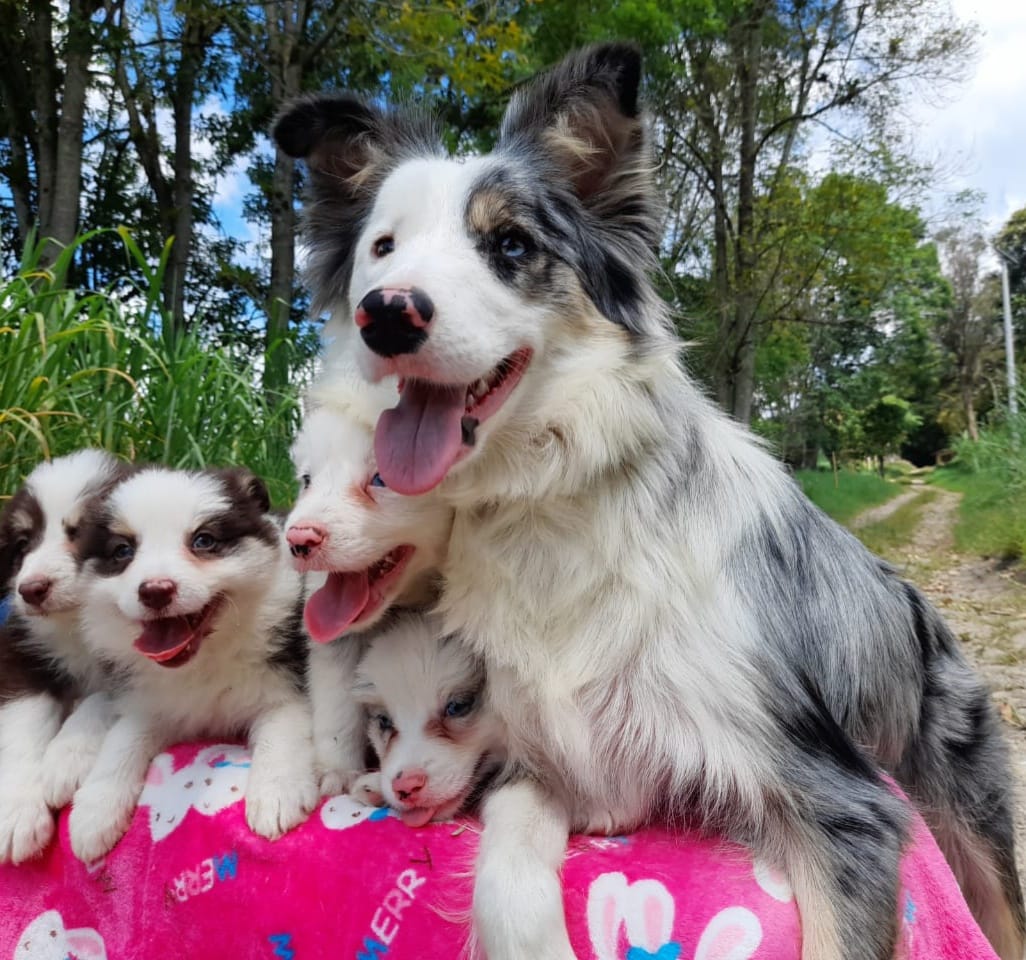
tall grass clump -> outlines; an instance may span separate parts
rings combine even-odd
[[[961,550],[984,556],[1018,559],[1026,555],[1026,414],[1020,414],[1017,418],[983,429],[977,442],[964,438],[955,443],[956,458],[950,466],[934,471],[934,483],[963,494],[955,532],[956,546]]]
[[[159,291],[168,250],[152,265],[126,231],[118,230],[126,251],[126,278],[103,290],[76,290],[66,283],[77,247],[97,234],[81,236],[48,270],[40,267],[41,244],[28,252],[17,275],[0,282],[0,496],[10,495],[38,462],[87,446],[100,446],[131,461],[161,463],[178,468],[200,468],[213,465],[245,465],[266,479],[276,504],[288,503],[295,491],[288,449],[300,416],[296,388],[279,395],[266,395],[260,384],[261,357],[254,358],[228,344],[214,344],[198,323],[188,330],[172,330],[160,306]]]
[[[903,491],[900,486],[881,477],[876,472],[841,469],[835,474],[831,471],[807,470],[797,471],[796,477],[804,492],[817,506],[834,519],[841,523],[847,523],[864,510],[884,502]]]

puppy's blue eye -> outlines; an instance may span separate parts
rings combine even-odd
[[[122,542],[115,547],[111,555],[112,559],[120,562],[130,560],[134,555],[134,548],[131,544]]]
[[[475,705],[475,697],[473,695],[455,698],[447,702],[444,713],[447,718],[461,718],[467,716],[473,709]]]
[[[191,544],[193,550],[204,551],[210,550],[215,546],[216,542],[215,538],[210,534],[205,532],[200,532],[194,536]]]
[[[374,241],[373,250],[375,257],[381,258],[387,256],[393,252],[395,248],[395,243],[394,238],[390,235],[385,235]]]
[[[372,477],[370,481],[370,486],[375,487],[386,488],[386,485],[379,473],[376,472]]]
[[[382,733],[386,733],[394,729],[393,723],[388,715],[383,713],[375,716],[374,720],[377,724],[379,729]]]
[[[528,252],[529,246],[529,241],[523,234],[514,231],[503,234],[499,239],[499,250],[503,256],[512,259],[517,259],[521,258]]]

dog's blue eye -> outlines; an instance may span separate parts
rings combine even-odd
[[[379,729],[382,733],[386,733],[394,729],[393,723],[387,714],[382,713],[377,715],[373,718],[377,724]]]
[[[204,551],[212,549],[216,543],[215,539],[211,534],[204,532],[200,532],[193,537],[192,544],[192,550]]]
[[[134,547],[128,543],[122,542],[115,547],[111,555],[112,559],[119,562],[129,560],[134,556]]]
[[[376,472],[372,477],[370,481],[370,486],[375,487],[386,488],[386,485],[379,473]]]
[[[515,232],[510,232],[501,236],[499,240],[499,249],[503,256],[513,259],[517,259],[522,257],[528,252],[528,241],[522,234]]]
[[[467,716],[473,709],[475,705],[475,697],[471,696],[454,698],[447,703],[445,709],[445,716],[448,718],[461,718]]]
[[[389,235],[385,235],[375,240],[372,248],[375,256],[379,258],[387,256],[393,252],[395,248],[395,242],[393,237]]]

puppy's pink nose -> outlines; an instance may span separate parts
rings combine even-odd
[[[311,550],[321,545],[328,536],[327,531],[324,527],[316,524],[293,525],[287,530],[286,538],[290,546],[291,553],[295,556],[307,556]]]
[[[407,771],[400,771],[393,779],[392,784],[393,790],[397,798],[402,801],[415,802],[421,790],[427,782],[428,778],[426,772],[421,768],[414,768]]]
[[[177,584],[171,579],[153,579],[144,581],[139,585],[138,594],[140,601],[147,607],[153,610],[159,610],[169,605],[177,592]]]
[[[26,603],[32,606],[40,606],[49,594],[52,586],[52,580],[46,577],[32,577],[19,585],[18,592]]]

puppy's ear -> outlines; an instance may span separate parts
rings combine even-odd
[[[499,143],[501,147],[540,146],[569,177],[579,198],[586,203],[606,191],[620,172],[644,157],[645,139],[638,99],[642,65],[640,49],[630,44],[614,43],[591,46],[572,53],[546,72],[540,74],[514,94],[501,125]]]
[[[229,498],[235,503],[249,505],[262,514],[270,512],[271,505],[269,493],[266,485],[262,479],[247,469],[242,467],[225,469],[218,472],[226,488]]]
[[[0,510],[0,599],[6,593],[21,566],[26,548],[32,546],[28,542],[35,527],[41,536],[43,520],[39,506],[26,487],[22,487]]]
[[[352,255],[381,183],[392,169],[406,157],[439,155],[444,152],[434,118],[422,111],[393,108],[383,109],[349,93],[308,95],[285,105],[274,126],[272,135],[283,153],[306,161],[310,174],[302,227],[310,251],[307,273],[314,297],[313,308],[316,313],[345,302],[352,270]]]

